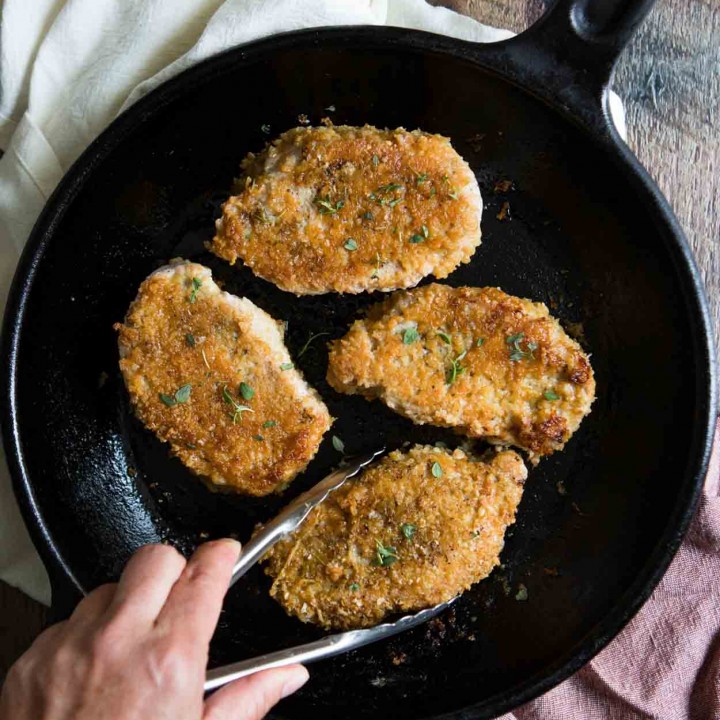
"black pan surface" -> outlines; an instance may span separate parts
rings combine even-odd
[[[599,394],[593,412],[564,451],[532,468],[516,524],[509,533],[501,567],[436,621],[388,642],[313,666],[310,684],[274,712],[276,718],[488,718],[558,682],[608,642],[648,595],[672,556],[692,513],[707,459],[714,399],[710,331],[697,273],[673,218],[640,168],[606,131],[605,137],[487,67],[480,52],[465,43],[398,29],[348,28],[286,35],[246,46],[209,60],[147,97],[111,126],[70,171],[39,220],[20,266],[6,318],[3,350],[8,399],[3,430],[22,508],[52,575],[59,603],[70,586],[84,591],[117,576],[129,555],[141,544],[166,540],[188,553],[206,537],[248,536],[252,527],[331,469],[341,459],[327,438],[318,456],[282,498],[259,500],[211,493],[132,417],[118,368],[114,322],[121,320],[143,277],[178,255],[206,264],[230,292],[247,297],[289,325],[289,348],[295,354],[312,333],[338,337],[378,295],[295,298],[244,270],[229,267],[202,249],[243,156],[276,135],[306,115],[314,124],[327,115],[336,123],[415,127],[448,135],[476,172],[486,202],[483,243],[471,262],[449,277],[450,285],[498,285],[507,292],[545,302],[592,354]],[[267,596],[267,582],[258,569],[230,591],[211,654],[214,665],[316,638],[320,633],[290,618]],[[297,362],[338,419],[333,429],[351,453],[411,442],[459,441],[440,429],[414,426],[376,402],[338,395],[325,383],[327,353],[321,341]],[[494,185],[500,179],[512,179],[515,189],[496,194]],[[511,219],[497,220],[499,208],[508,201]]]

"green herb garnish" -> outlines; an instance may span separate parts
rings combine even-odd
[[[322,332],[310,336],[298,354],[298,357],[302,357],[309,348],[312,342],[319,337],[330,335],[326,332]]]
[[[361,216],[363,219],[368,220],[373,220],[374,216],[372,212],[368,211],[365,211]]]
[[[270,134],[271,130],[271,126],[268,124],[265,124],[261,125],[261,131],[265,134]]]
[[[197,300],[197,295],[203,283],[197,278],[192,278],[192,290],[189,297],[189,301],[192,305]]]
[[[264,441],[264,437],[260,434],[257,434],[253,436],[253,439],[260,442]]]
[[[437,478],[440,478],[443,474],[442,466],[437,461],[433,463],[431,470],[433,476]]]
[[[421,227],[422,235],[425,237],[423,238],[428,238],[429,236],[429,231],[427,227],[428,226],[422,225]]]
[[[534,357],[533,353],[538,347],[536,343],[526,341],[526,350],[522,349],[521,344],[524,340],[524,333],[521,332],[506,338],[506,341],[512,348],[510,352],[510,359],[512,362],[516,362],[525,358],[530,358]]]
[[[377,565],[384,567],[390,566],[399,559],[396,548],[389,546],[384,546],[380,541],[376,540],[376,561]]]
[[[322,198],[316,197],[314,201],[318,206],[319,211],[321,215],[335,214],[345,206],[345,200],[340,200],[335,203],[330,202],[329,197]]]
[[[476,347],[480,347],[484,344],[485,340],[484,338],[478,338],[476,342]]]
[[[273,420],[268,420],[263,423],[262,427],[265,428],[271,428],[276,426],[277,422]]]
[[[254,412],[250,407],[241,404],[236,401],[228,390],[224,385],[222,393],[223,400],[228,404],[232,406],[232,411],[228,415],[232,418],[233,424],[236,424],[238,419],[242,414],[244,412]]]
[[[446,333],[441,331],[437,331],[436,333],[444,342],[448,344],[452,344],[452,339],[450,335]]]
[[[255,393],[254,389],[245,382],[241,382],[239,386],[239,392],[243,399],[248,401],[252,399]]]
[[[446,382],[448,385],[452,385],[460,374],[464,372],[465,368],[460,363],[466,355],[468,351],[464,351],[451,361],[451,365],[446,374]]]
[[[284,363],[279,366],[282,371],[286,371],[294,368],[294,364],[292,363]]]
[[[374,154],[372,157],[372,162],[375,167],[377,167],[378,166],[380,161],[378,155]]]
[[[417,185],[420,185],[425,182],[428,178],[428,174],[426,173],[421,173],[417,175],[416,182]]]
[[[178,389],[175,394],[175,399],[177,403],[182,404],[186,403],[189,399],[191,394],[192,386],[191,384],[185,384]]]
[[[544,398],[548,400],[549,401],[555,401],[559,399],[560,397],[555,391],[551,390],[546,390],[543,394]]]
[[[411,327],[406,329],[403,333],[403,342],[406,346],[418,340],[419,334],[415,327]]]
[[[188,402],[191,394],[192,384],[186,384],[177,389],[173,396],[162,393],[159,394],[160,399],[167,407],[172,407],[178,404],[183,404]]]
[[[349,590],[355,592],[359,590],[360,589],[360,585],[358,583],[354,582],[349,585]]]
[[[403,523],[400,527],[402,533],[406,539],[411,540],[416,532],[416,525],[408,523]]]
[[[525,585],[521,583],[518,587],[518,590],[514,598],[518,601],[524,601],[528,599],[528,593],[527,589]]]
[[[333,434],[332,439],[331,438],[333,447],[336,451],[340,453],[344,453],[345,449],[344,443],[338,436],[334,435]]]
[[[349,251],[356,251],[358,247],[356,240],[352,238],[350,238],[344,243],[344,248]]]
[[[410,243],[415,244],[417,244],[423,242],[425,238],[422,235],[418,234],[413,234],[409,239]]]
[[[185,338],[187,345],[193,348],[196,346],[196,341],[194,335],[190,333],[185,334]]]

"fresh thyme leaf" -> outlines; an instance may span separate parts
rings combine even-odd
[[[524,333],[521,332],[506,338],[506,342],[512,347],[509,358],[513,362],[517,362],[525,358],[530,358],[534,357],[533,353],[538,347],[537,343],[531,342],[526,342],[526,351],[520,346],[524,339]]]
[[[421,228],[424,238],[428,238],[429,236],[429,231],[427,227],[428,226],[422,225]]]
[[[402,197],[398,197],[393,199],[388,202],[388,206],[390,207],[394,207],[401,202],[402,202],[403,198]]]
[[[166,406],[171,407],[176,406],[177,402],[174,397],[160,392],[159,397],[160,399]]]
[[[383,186],[378,187],[375,192],[377,193],[386,194],[394,191],[403,188],[403,185],[396,183],[390,183]]]
[[[286,371],[294,368],[294,364],[292,363],[284,363],[279,366],[282,371]]]
[[[378,155],[374,154],[372,157],[372,162],[375,167],[377,167],[378,166],[380,161]]]
[[[175,393],[174,397],[176,402],[180,404],[185,404],[189,399],[191,394],[192,384],[185,384],[178,389]]]
[[[262,427],[265,428],[271,428],[276,426],[277,422],[273,420],[268,420],[263,423]]]
[[[549,401],[554,401],[558,400],[560,396],[553,390],[546,390],[543,394],[545,398]]]
[[[344,243],[344,248],[349,251],[354,251],[358,249],[358,246],[356,240],[352,238],[350,238]]]
[[[425,238],[422,235],[418,234],[413,234],[409,239],[410,243],[415,244],[417,244],[423,242]]]
[[[253,439],[260,442],[264,441],[264,437],[260,434],[257,434],[253,436]]]
[[[233,411],[228,415],[232,418],[233,424],[237,424],[237,419],[241,416],[243,412],[255,412],[250,407],[238,403],[231,395],[226,386],[224,386],[222,393],[223,400],[228,404],[232,406]]]
[[[452,344],[452,339],[450,335],[446,333],[441,331],[437,331],[436,333],[444,342],[448,344]]]
[[[440,478],[443,474],[442,466],[437,461],[433,463],[431,470],[433,476],[437,478]]]
[[[310,348],[312,342],[319,337],[329,335],[329,332],[322,332],[310,336],[298,354],[298,358],[303,356],[306,351]]]
[[[458,195],[456,191],[452,191],[448,192],[448,195],[451,199],[456,200],[458,199]]]
[[[189,301],[191,304],[195,303],[199,291],[203,283],[197,278],[192,278],[192,290],[189,297]]]
[[[451,364],[446,373],[446,384],[451,385],[456,381],[457,377],[465,371],[465,369],[460,363],[467,354],[467,350],[465,350],[456,357],[451,360]]]
[[[329,197],[322,198],[316,197],[314,201],[319,207],[319,212],[324,215],[331,214],[335,214],[344,207],[344,200],[340,200],[333,204],[329,199]]]
[[[485,340],[484,338],[478,338],[476,342],[476,347],[480,347],[484,344]]]
[[[411,540],[416,532],[416,525],[408,523],[403,523],[400,528],[403,534],[406,539]]]
[[[380,541],[376,540],[376,563],[380,566],[386,567],[391,565],[399,559],[396,548],[391,546],[384,546]]]
[[[421,173],[417,175],[416,182],[417,185],[420,185],[425,182],[428,178],[428,174],[426,173]]]
[[[403,342],[406,346],[418,340],[419,334],[416,327],[408,327],[403,333]]]
[[[338,436],[334,435],[332,437],[332,443],[333,447],[336,451],[340,453],[344,453],[345,449],[344,443]]]
[[[360,589],[360,585],[358,583],[354,582],[349,585],[349,590],[353,591],[354,592],[358,591]]]
[[[196,346],[196,341],[194,335],[190,333],[185,334],[185,338],[187,345],[193,348]]]
[[[361,215],[362,218],[366,220],[373,220],[374,216],[372,212],[368,211],[367,211]]]
[[[252,399],[255,393],[254,389],[245,382],[241,382],[239,386],[239,391],[244,400],[248,401]]]

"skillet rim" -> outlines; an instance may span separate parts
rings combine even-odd
[[[59,550],[41,512],[25,462],[17,414],[16,379],[19,342],[25,316],[25,308],[37,268],[63,216],[98,165],[145,120],[209,76],[228,71],[235,63],[298,45],[312,48],[329,39],[337,49],[350,48],[418,51],[445,55],[473,64],[544,103],[583,131],[589,141],[610,152],[617,171],[632,184],[639,200],[658,216],[657,223],[668,230],[661,242],[663,251],[669,254],[681,288],[685,319],[690,320],[696,375],[696,407],[689,462],[674,509],[648,560],[632,585],[620,596],[607,616],[582,637],[564,657],[510,689],[462,709],[436,716],[434,720],[456,720],[495,716],[531,700],[566,679],[601,651],[639,611],[667,570],[693,518],[708,467],[717,414],[717,372],[711,320],[702,281],[690,247],[668,203],[648,173],[619,136],[608,116],[606,87],[599,88],[594,107],[591,87],[571,108],[547,91],[534,89],[505,61],[516,45],[527,51],[528,39],[521,35],[496,43],[479,44],[417,30],[380,26],[355,25],[307,29],[277,34],[223,51],[203,60],[153,89],[111,122],[70,167],[46,203],[21,253],[8,295],[0,342],[0,370],[6,399],[0,418],[4,445],[14,493],[30,536],[50,576],[53,599],[66,594],[61,585],[69,581],[73,593],[87,593]]]

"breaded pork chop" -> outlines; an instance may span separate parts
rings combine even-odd
[[[549,313],[545,305],[508,295],[497,288],[450,287],[434,283],[415,290],[400,292],[371,308],[366,318],[355,322],[346,335],[331,345],[327,382],[340,392],[381,398],[390,408],[420,424],[427,423],[456,429],[460,433],[502,445],[512,444],[528,451],[532,460],[561,449],[590,410],[596,387],[588,356]]]
[[[352,628],[375,625],[390,613],[416,611],[448,600],[485,578],[498,563],[506,528],[513,523],[527,473],[520,457],[513,451],[500,452],[486,462],[468,457],[459,449],[451,453],[431,446],[415,446],[407,452],[394,451],[357,478],[348,481],[318,506],[294,534],[274,547],[266,557],[266,571],[274,580],[270,593],[291,615],[327,628]]]
[[[214,487],[260,496],[280,489],[302,471],[315,453],[332,420],[325,405],[294,367],[283,341],[282,325],[248,300],[220,291],[207,267],[189,262],[180,262],[158,269],[142,283],[123,323],[115,326],[119,333],[120,367],[135,411],[140,420],[162,440],[170,443],[172,453]]]
[[[419,131],[381,130],[371,127],[330,126],[310,128],[300,127],[287,131],[258,155],[251,154],[241,163],[244,173],[239,182],[240,192],[225,203],[210,250],[233,265],[239,258],[257,275],[297,295],[333,292],[353,293],[411,287],[430,274],[443,279],[461,263],[468,262],[480,242],[481,195],[470,166],[455,152],[447,138]]]

